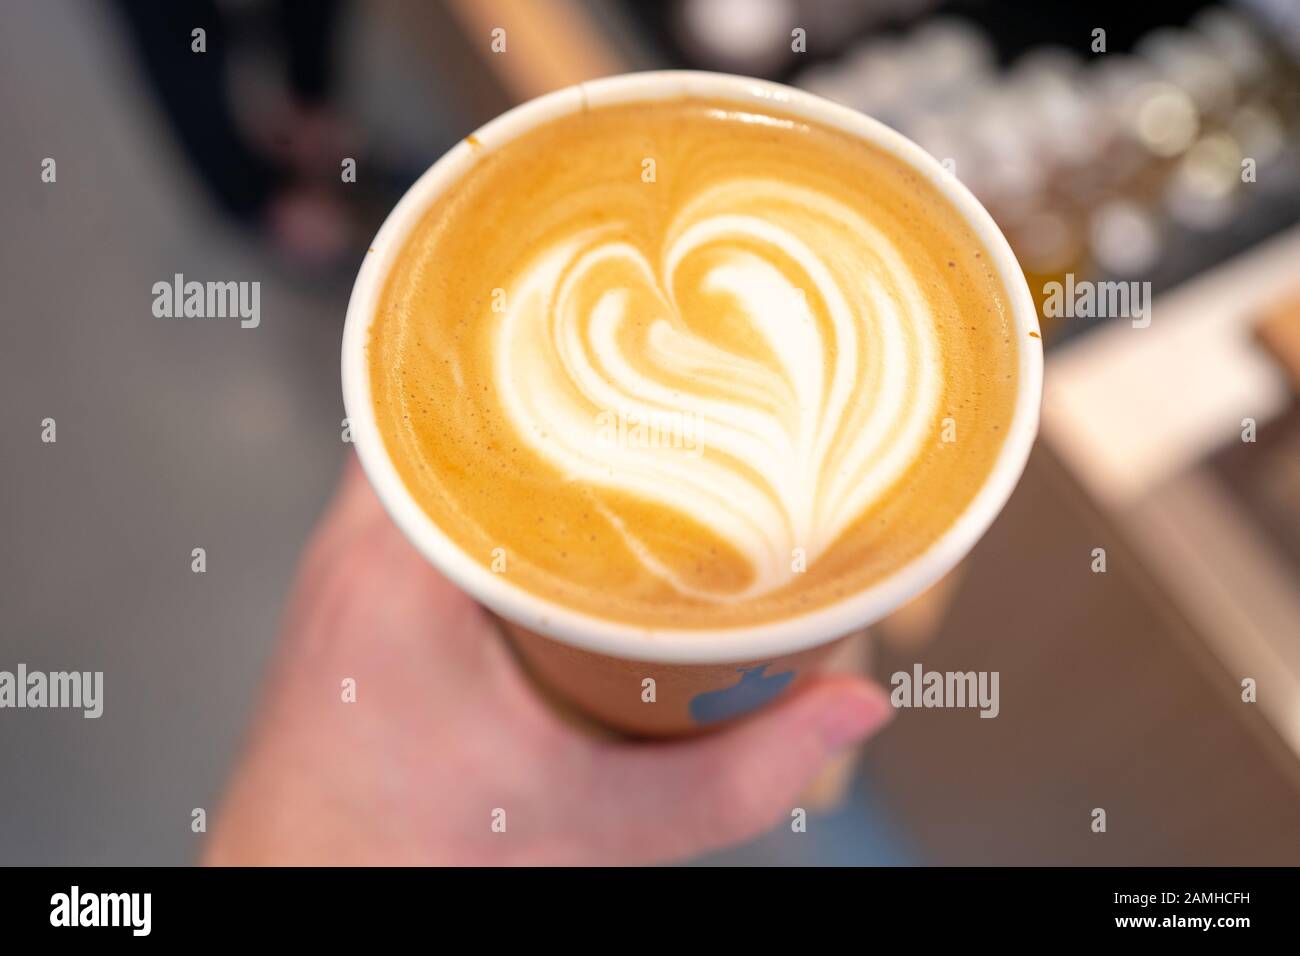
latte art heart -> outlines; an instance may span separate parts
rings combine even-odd
[[[896,573],[951,528],[988,476],[1010,425],[1018,382],[1007,295],[972,229],[939,190],[889,153],[844,133],[771,110],[705,98],[593,108],[546,123],[501,146],[481,149],[467,173],[437,199],[400,244],[378,302],[367,348],[373,406],[383,442],[410,496],[457,550],[508,585],[597,617],[655,627],[727,628],[788,618],[837,601]]]
[[[613,511],[607,512],[637,560],[679,592],[712,601],[744,600],[789,583],[801,560],[814,561],[920,456],[937,412],[941,371],[934,314],[891,240],[853,210],[818,192],[766,179],[742,179],[714,186],[690,200],[668,226],[657,262],[620,238],[626,223],[559,239],[522,270],[496,333],[496,384],[509,420],[532,449],[568,480],[619,490],[689,516],[742,554],[754,571],[748,585],[728,592],[693,586]],[[602,409],[640,422],[697,420],[700,457],[626,441],[612,445],[596,439]],[[737,354],[708,336],[712,317],[690,313],[711,308],[726,310],[756,345],[750,354]],[[704,259],[692,281],[681,277],[695,259]]]

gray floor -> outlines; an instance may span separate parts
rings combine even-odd
[[[0,711],[0,863],[175,864],[193,860],[198,838],[189,830],[192,808],[213,807],[247,719],[297,553],[331,487],[343,456],[337,356],[348,284],[291,281],[269,261],[264,248],[216,218],[173,146],[128,61],[106,4],[25,1],[5,5],[0,41],[0,204],[5,220],[0,257],[0,408],[4,458],[0,481],[0,668],[104,671],[106,711],[98,721],[67,711]],[[458,121],[398,107],[391,91],[409,86],[421,56],[355,12],[348,29],[348,60],[365,80],[352,85],[375,135],[398,140],[408,155],[430,159],[459,132]],[[246,331],[232,321],[175,321],[153,318],[151,286],[180,272],[188,278],[261,281],[262,326]],[[874,832],[860,807],[805,844],[770,838],[715,862],[841,861],[856,846],[855,861],[903,862],[908,854],[889,837]],[[191,573],[191,548],[206,548],[208,571]],[[57,183],[39,181],[44,157],[57,160]],[[57,443],[41,443],[41,421],[57,421]]]

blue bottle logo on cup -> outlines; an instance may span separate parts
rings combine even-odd
[[[740,682],[725,688],[701,692],[691,699],[689,706],[690,715],[697,724],[706,725],[729,720],[759,708],[773,700],[783,692],[795,677],[795,671],[787,671],[772,675],[764,674],[771,664],[766,663],[739,669],[741,676]]]

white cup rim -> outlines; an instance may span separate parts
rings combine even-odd
[[[1037,432],[1042,380],[1042,353],[1037,311],[1013,252],[988,213],[962,184],[922,148],[882,123],[807,92],[755,78],[693,71],[655,71],[606,77],[550,93],[507,111],[449,150],[412,185],[381,226],[359,271],[348,306],[342,346],[342,386],[345,409],[362,467],[390,516],[424,556],[449,579],[490,610],[519,625],[572,646],[625,659],[670,663],[714,664],[782,656],[814,647],[875,622],[940,579],[974,546],[1003,507],[1022,474]],[[968,221],[992,258],[1007,294],[1019,340],[1018,394],[1005,441],[985,483],[948,530],[924,552],[883,579],[843,599],[805,613],[759,624],[722,628],[659,628],[609,620],[550,602],[510,582],[508,574],[496,574],[467,554],[433,522],[410,494],[390,458],[378,428],[371,399],[366,344],[383,283],[408,234],[428,207],[486,152],[551,119],[595,106],[694,96],[770,105],[852,134],[892,152],[934,185]]]

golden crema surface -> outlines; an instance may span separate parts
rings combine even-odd
[[[882,150],[803,119],[727,101],[688,99],[594,109],[551,122],[494,151],[484,151],[468,174],[433,204],[407,239],[386,281],[367,346],[374,405],[383,439],[413,497],[468,556],[545,599],[602,617],[660,627],[736,626],[788,617],[835,601],[896,571],[940,537],[980,489],[1007,434],[1016,393],[1017,350],[1008,297],[974,231],[924,178]]]

